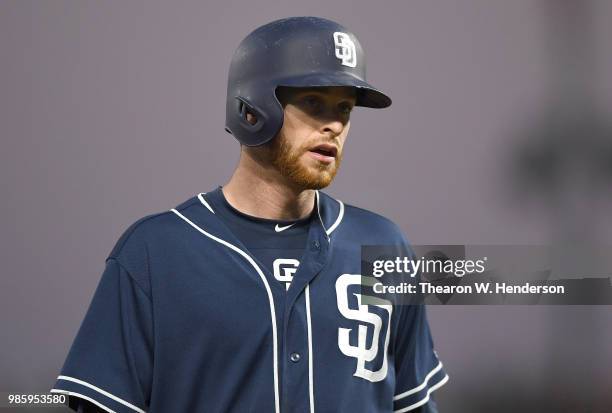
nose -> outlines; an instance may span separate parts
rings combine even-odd
[[[329,121],[325,123],[322,127],[322,131],[327,133],[331,132],[335,135],[339,135],[342,131],[344,127],[344,125],[341,121],[337,120],[333,120],[335,121]]]
[[[343,130],[346,125],[347,121],[346,117],[339,113],[334,111],[333,113],[329,111],[326,115],[322,120],[321,131],[325,133],[332,133],[335,135],[339,135]]]

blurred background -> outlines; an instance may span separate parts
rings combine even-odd
[[[385,215],[398,223],[414,244],[526,244],[571,245],[583,259],[612,241],[612,2],[604,0],[474,0],[356,1],[171,1],[0,1],[0,192],[0,256],[3,266],[0,281],[0,393],[47,392],[54,383],[103,270],[104,260],[124,228],[142,216],[171,208],[195,194],[225,183],[238,160],[238,143],[224,131],[226,78],[230,57],[241,39],[256,27],[274,19],[294,15],[314,15],[335,19],[357,33],[368,57],[368,80],[393,98],[391,109],[379,111],[359,108],[354,113],[341,170],[328,192],[341,200]],[[441,412],[612,412],[612,308],[606,306],[438,306],[428,308],[436,348],[451,378],[435,395]]]

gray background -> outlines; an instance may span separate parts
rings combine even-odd
[[[179,1],[0,1],[0,186],[1,329],[0,392],[45,392],[53,384],[99,280],[106,255],[126,226],[142,216],[169,209],[196,193],[226,182],[237,161],[238,144],[223,131],[226,72],[233,49],[250,30],[271,20],[292,15],[317,15],[338,20],[357,33],[368,55],[368,80],[394,98],[389,110],[356,109],[341,171],[328,192],[344,201],[388,216],[399,224],[413,243],[509,244],[574,243],[588,257],[591,244],[612,244],[612,161],[606,151],[612,102],[612,1],[398,1],[394,2],[302,1],[213,2]],[[452,380],[436,393],[442,412],[611,411],[612,402],[612,312],[610,307],[447,307],[428,308],[436,347]]]

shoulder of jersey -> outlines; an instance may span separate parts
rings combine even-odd
[[[152,243],[161,242],[171,242],[177,232],[184,229],[184,223],[177,219],[176,215],[170,210],[144,216],[131,224],[121,235],[108,255],[108,259],[115,259],[122,263],[128,263],[132,260],[140,260],[148,254],[148,248]],[[175,209],[180,210],[184,210],[197,205],[199,202],[195,196],[178,205]]]

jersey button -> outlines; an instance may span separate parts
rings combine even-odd
[[[312,243],[312,249],[315,250],[319,250],[320,246],[319,242],[316,240],[315,239]]]
[[[295,352],[293,352],[290,356],[290,360],[295,363],[299,362],[301,358],[301,355],[299,353]]]

